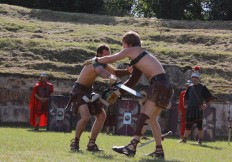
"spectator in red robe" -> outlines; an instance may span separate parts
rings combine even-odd
[[[185,121],[186,113],[186,109],[184,107],[184,97],[186,90],[192,83],[192,81],[191,80],[187,80],[186,84],[185,82],[186,89],[180,93],[179,101],[178,110],[180,117],[181,120],[179,121],[181,121],[180,126],[180,136],[181,140],[183,138],[186,124],[186,119]]]
[[[42,127],[47,125],[47,116],[48,112],[47,107],[48,109],[48,103],[49,97],[53,91],[53,86],[52,84],[48,82],[48,78],[46,73],[41,73],[40,76],[39,80],[33,88],[32,94],[30,98],[29,109],[30,107],[30,125],[34,126],[35,127],[34,130],[39,130],[39,127]]]

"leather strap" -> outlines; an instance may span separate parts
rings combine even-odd
[[[132,66],[138,62],[139,62],[141,58],[142,58],[147,54],[149,53],[146,51],[145,51],[143,52],[134,59],[132,60],[131,61],[129,65]]]

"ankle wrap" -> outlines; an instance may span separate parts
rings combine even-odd
[[[163,149],[162,146],[163,145],[156,145],[156,149]]]

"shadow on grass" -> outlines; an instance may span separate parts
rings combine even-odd
[[[214,146],[209,146],[205,144],[200,145],[196,143],[197,144],[190,144],[190,145],[202,147],[207,148],[218,150],[222,150],[222,148]]]
[[[38,131],[34,130],[34,127],[30,126],[29,123],[19,122],[7,122],[3,123],[0,123],[0,127],[9,128],[20,129],[24,129],[26,128],[28,132],[38,132],[36,133],[43,132],[47,132],[46,127],[40,127]]]
[[[30,128],[32,127],[28,124],[30,123],[20,122],[5,122],[1,123],[0,121],[0,126],[2,127],[17,128]]]
[[[76,151],[69,150],[68,153],[83,154],[85,153],[81,150],[77,151]]]
[[[27,129],[27,131],[32,132],[39,133],[48,132],[46,129],[34,130],[34,128],[30,128],[32,129]]]
[[[95,155],[99,158],[106,159],[113,159],[113,156],[111,155],[105,154],[104,151],[100,151],[102,152],[93,152],[91,153]]]
[[[89,152],[90,151],[85,152],[81,150],[79,151],[71,151],[70,149],[69,153],[82,154],[86,154],[84,153],[88,154],[89,153],[99,158],[106,159],[113,159],[113,156],[111,155],[105,154],[105,152],[103,151]]]
[[[138,161],[140,162],[181,162],[178,160],[168,160],[157,158],[148,158],[150,159],[146,158],[142,158],[142,159]]]

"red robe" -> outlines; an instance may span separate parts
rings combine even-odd
[[[186,109],[184,107],[184,98],[186,91],[187,90],[185,90],[180,93],[179,101],[178,110],[179,114],[181,111],[181,120],[180,131],[180,135],[183,136],[184,134],[186,123],[186,118],[185,120],[186,114]]]
[[[33,89],[30,99],[29,107],[30,109],[30,119],[29,121],[31,126],[36,126],[36,117],[40,117],[40,121],[39,126],[46,126],[47,124],[47,119],[48,109],[47,111],[48,105],[48,101],[44,102],[42,102],[35,97],[35,93],[36,94],[40,97],[49,98],[50,95],[53,91],[53,86],[52,84],[48,82],[42,83],[43,82],[38,82]],[[43,91],[40,90],[43,89]],[[44,93],[41,93],[42,92]]]

